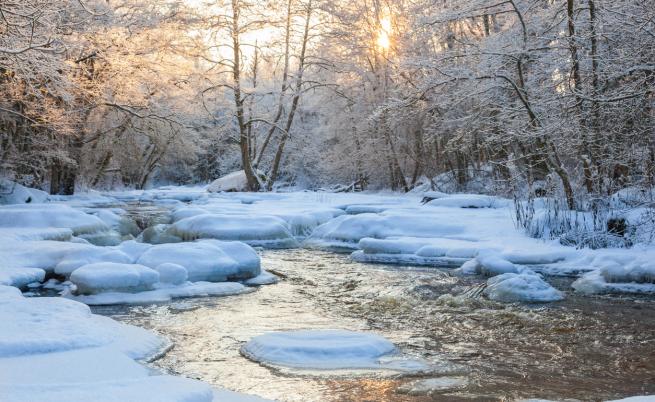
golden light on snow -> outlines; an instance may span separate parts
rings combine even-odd
[[[378,33],[377,40],[377,46],[382,50],[388,50],[391,45],[391,38],[390,38],[392,30],[392,24],[390,16],[384,16],[380,21],[380,29]]]

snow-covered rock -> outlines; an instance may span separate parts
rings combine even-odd
[[[2,267],[0,270],[0,285],[14,286],[20,289],[30,283],[43,281],[45,277],[45,270],[37,268],[11,267]]]
[[[241,352],[250,359],[269,365],[311,369],[334,369],[375,368],[379,367],[379,358],[393,353],[397,350],[392,343],[379,335],[340,330],[306,330],[304,331],[274,332],[261,335],[252,339],[241,348]]]
[[[148,267],[155,268],[164,263],[173,263],[183,266],[188,271],[188,280],[193,282],[198,281],[223,282],[229,280],[247,279],[255,277],[261,273],[259,256],[250,246],[239,242],[225,242],[213,240],[203,240],[194,242],[171,244],[164,244],[152,246],[141,255],[137,262]]]
[[[155,283],[159,281],[160,276],[158,271],[149,268],[138,264],[125,264],[106,262],[85,265],[73,271],[70,277],[70,281],[77,286],[77,293],[82,294],[92,294],[110,291],[116,291],[135,292],[152,289]]]
[[[19,204],[42,203],[47,201],[49,195],[45,192],[37,189],[26,187],[12,181],[5,179],[0,179],[0,205],[15,204]]]
[[[487,286],[484,292],[486,296],[493,300],[503,302],[551,302],[561,300],[564,298],[563,294],[546,282],[536,273],[527,270],[521,273],[504,273],[490,278],[487,282]]]
[[[306,242],[309,246],[335,248],[341,248],[354,250],[358,249],[358,242],[364,238],[384,239],[391,237],[444,237],[456,235],[463,232],[463,226],[456,223],[436,222],[420,214],[403,212],[399,213],[390,213],[376,214],[366,213],[355,215],[346,215],[340,216],[316,228]]]
[[[6,262],[6,266],[20,268],[26,267],[43,269],[48,273],[53,273],[64,276],[68,276],[76,269],[84,265],[99,262],[132,263],[132,259],[124,253],[115,249],[80,243],[53,241],[17,241],[0,242],[0,254]],[[4,267],[0,267],[1,272]]]
[[[246,175],[244,170],[240,170],[228,174],[219,178],[215,180],[207,187],[207,191],[214,193],[219,192],[239,192],[248,190],[248,184]]]
[[[254,246],[259,246],[273,248],[289,248],[298,246],[297,242],[292,235],[285,221],[279,218],[271,216],[220,215],[216,214],[205,214],[185,218],[173,223],[166,233],[167,234],[179,237],[187,241],[205,238],[224,240],[242,241]]]
[[[178,264],[170,263],[163,263],[154,268],[159,274],[159,278],[160,282],[165,283],[176,285],[182,284],[187,281],[188,277],[188,273],[185,267]]]
[[[97,217],[83,212],[65,205],[55,204],[23,204],[21,205],[11,205],[0,207],[0,227],[43,228],[67,228],[72,230],[75,235],[96,233],[110,230],[109,226]]]

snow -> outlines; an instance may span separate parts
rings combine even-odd
[[[489,299],[502,302],[550,302],[562,300],[564,297],[562,293],[554,288],[546,282],[536,273],[527,270],[521,273],[504,273],[490,278],[487,282],[487,286],[484,292]]]
[[[134,264],[125,264],[106,262],[101,263],[87,264],[73,271],[70,277],[70,281],[76,285],[77,293],[82,294],[91,294],[109,291],[122,291],[135,292],[152,289],[155,283],[159,282],[159,272],[142,265]]]
[[[655,402],[655,395],[647,395],[643,396],[635,396],[622,399],[615,400],[609,401],[607,402]]]
[[[244,170],[240,170],[228,174],[214,181],[207,187],[207,191],[212,193],[221,192],[231,192],[246,191],[248,188],[247,178]]]
[[[331,369],[370,368],[379,367],[379,358],[397,352],[394,344],[379,335],[341,330],[305,330],[301,331],[275,332],[261,335],[252,339],[242,347],[241,352],[247,357],[258,362],[271,365],[309,369]]]
[[[245,242],[253,246],[259,246],[273,248],[288,248],[297,247],[298,243],[293,237],[285,221],[279,218],[271,216],[259,216],[204,214],[182,219],[172,224],[166,233],[181,238],[186,241],[202,238],[209,238],[221,240],[236,240]]]
[[[188,281],[201,281],[220,282],[229,280],[254,278],[261,273],[260,260],[254,249],[244,243],[236,242],[225,242],[214,240],[202,240],[194,242],[173,244],[164,244],[152,246],[141,255],[137,263],[151,268],[155,268],[164,263],[172,263],[185,267],[188,273]]]

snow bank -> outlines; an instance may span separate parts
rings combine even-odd
[[[121,291],[134,292],[152,289],[152,288],[159,280],[160,275],[157,271],[141,265],[135,264],[125,264],[104,262],[85,265],[73,271],[70,277],[70,281],[77,286],[77,293],[82,294],[92,294],[109,291]]]
[[[188,273],[188,280],[193,282],[198,281],[223,282],[229,280],[247,279],[255,277],[261,273],[259,256],[250,246],[239,242],[225,242],[213,240],[205,240],[187,243],[165,244],[152,246],[141,255],[137,263],[151,268],[155,268],[164,263],[173,263],[184,267]]]
[[[205,214],[185,218],[173,223],[166,233],[188,241],[203,238],[208,238],[222,240],[236,240],[245,242],[253,246],[259,246],[273,248],[289,248],[298,246],[297,242],[292,235],[285,221],[279,218],[271,216],[258,216]]]
[[[5,357],[70,350],[82,348],[106,346],[121,352],[134,359],[145,359],[154,354],[165,344],[161,338],[143,329],[119,323],[109,318],[92,314],[87,305],[62,298],[26,298],[5,290],[0,292],[0,320],[3,324],[0,333],[0,358]]]
[[[395,345],[384,338],[374,334],[360,333],[341,330],[305,330],[303,331],[275,332],[258,336],[252,339],[241,348],[242,354],[251,359],[264,364],[309,369],[337,369],[370,368],[379,367],[379,359],[396,351]]]
[[[454,194],[452,195],[442,195],[426,203],[426,205],[456,208],[508,208],[511,204],[510,200],[490,196],[473,194]]]
[[[552,302],[564,299],[563,293],[554,288],[546,282],[537,274],[526,269],[523,273],[506,273],[490,278],[487,282],[487,286],[484,292],[486,296],[490,299],[502,302]]]

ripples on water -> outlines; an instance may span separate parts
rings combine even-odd
[[[283,401],[345,401],[508,400],[532,398],[597,400],[655,392],[655,301],[645,298],[579,297],[569,292],[565,301],[544,305],[507,305],[461,296],[465,291],[482,282],[481,278],[452,276],[449,270],[353,263],[347,256],[313,250],[297,249],[262,252],[262,266],[284,276],[279,284],[260,288],[257,292],[232,297],[188,299],[165,305],[94,308],[97,312],[159,332],[172,340],[176,345],[167,355],[152,364],[165,371],[203,380],[215,385]],[[468,366],[468,385],[463,388],[426,395],[398,394],[397,387],[417,378],[360,375],[335,377],[268,369],[239,355],[240,346],[254,336],[270,331],[326,328],[375,331],[394,341],[405,353],[444,363],[451,362]],[[556,284],[568,290],[568,282]]]

